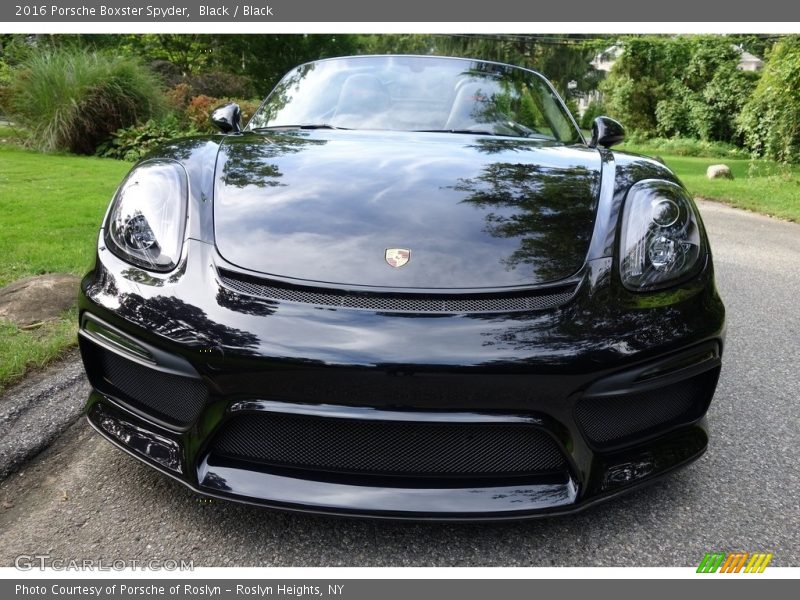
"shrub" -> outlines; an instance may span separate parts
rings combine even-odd
[[[192,97],[186,109],[186,117],[192,125],[201,131],[211,131],[213,128],[209,121],[209,116],[211,111],[218,106],[224,103],[222,100],[204,95]]]
[[[176,84],[173,88],[168,91],[166,95],[167,102],[171,108],[182,111],[185,111],[194,94],[191,87],[188,83],[182,82]]]
[[[747,152],[729,143],[706,141],[684,137],[664,138],[653,138],[647,139],[637,133],[627,137],[624,144],[623,150],[631,150],[645,154],[660,154],[678,156],[713,158],[747,158]]]
[[[189,121],[198,131],[205,132],[210,132],[215,130],[209,119],[210,113],[217,107],[230,102],[235,102],[239,104],[242,112],[242,123],[245,125],[250,118],[260,105],[260,101],[256,101],[232,98],[217,98],[204,95],[193,97],[186,109],[186,115]]]
[[[753,91],[758,75],[737,70],[740,53],[727,36],[689,36],[661,37],[645,36],[624,39],[624,50],[601,86],[609,109],[630,131],[639,131],[646,135],[685,136],[740,144],[741,138],[736,126],[736,119]]]
[[[165,87],[169,88],[173,87],[182,81],[184,77],[179,67],[173,63],[166,60],[154,60],[148,65],[150,70],[158,76]]]
[[[800,163],[800,36],[792,36],[782,40],[773,47],[759,83],[743,110],[739,120],[739,129],[744,137],[745,144],[755,156],[760,156],[786,163]]]
[[[206,71],[188,78],[187,82],[192,89],[195,95],[206,95],[212,97],[223,97],[246,98],[252,96],[254,91],[251,81],[248,77],[235,74],[223,71]]]
[[[197,130],[193,128],[186,129],[175,114],[171,114],[159,120],[151,119],[142,124],[120,129],[113,133],[111,139],[99,146],[96,152],[97,156],[132,161],[138,160],[161,144],[176,138],[196,134]]]
[[[593,122],[597,117],[605,114],[605,108],[601,101],[593,100],[587,105],[587,107],[580,119],[580,128],[586,130],[591,130]]]
[[[668,97],[658,103],[656,113],[658,134],[666,136],[686,136],[708,140],[715,140],[733,143],[741,143],[741,137],[737,130],[736,121],[755,86],[758,75],[738,70],[732,60],[718,65],[709,81],[702,83],[696,90],[689,87],[682,81],[675,81],[670,84]]]
[[[69,151],[81,154],[90,154],[116,130],[159,115],[163,112],[164,100],[157,78],[153,74],[134,59],[98,53],[88,53],[78,50],[57,50],[35,53],[14,70],[14,76],[8,90],[6,102],[9,116],[30,131],[30,144],[43,151]]]
[[[0,60],[0,115],[4,114],[4,108],[7,104],[8,92],[12,79],[11,74],[11,69],[6,62]]]

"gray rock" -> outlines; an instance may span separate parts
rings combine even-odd
[[[0,289],[0,319],[6,319],[21,327],[29,326],[56,318],[63,312],[75,304],[77,297],[80,278],[73,275],[55,273],[29,277],[14,282]]]
[[[733,179],[733,175],[731,169],[727,165],[723,164],[718,164],[716,165],[711,165],[707,168],[707,172],[706,174],[708,179],[716,179],[718,178]]]

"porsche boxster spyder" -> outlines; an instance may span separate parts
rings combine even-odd
[[[81,282],[80,347],[92,390],[86,407],[88,419],[102,435],[137,458],[204,495],[292,510],[401,519],[512,519],[572,512],[636,487],[697,459],[707,447],[706,413],[717,385],[724,339],[724,307],[716,290],[708,239],[696,205],[676,176],[660,161],[609,149],[625,137],[620,123],[598,116],[590,137],[583,134],[547,78],[527,69],[487,61],[426,56],[361,56],[306,63],[287,74],[243,128],[238,105],[221,106],[210,117],[221,133],[172,141],[135,165],[117,189],[100,228],[95,266]]]

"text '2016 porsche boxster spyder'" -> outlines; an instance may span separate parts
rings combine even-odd
[[[588,143],[549,82],[536,72],[492,62],[426,56],[368,56],[325,60],[299,66],[283,79],[243,129],[237,105],[222,106],[211,115],[222,134],[175,140],[135,165],[112,199],[100,232],[95,266],[81,283],[80,347],[92,388],[87,417],[101,434],[136,457],[203,494],[281,508],[332,514],[419,519],[509,519],[572,512],[664,474],[701,456],[708,443],[705,416],[720,373],[725,311],[715,287],[708,240],[695,204],[672,172],[656,160],[608,150],[625,136],[618,122],[599,116]]]

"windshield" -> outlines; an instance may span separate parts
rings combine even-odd
[[[250,130],[286,127],[319,127],[413,131],[441,131],[539,138],[565,143],[582,142],[580,134],[555,92],[541,76],[530,71],[509,66],[472,60],[421,56],[363,56],[328,60],[301,65],[283,78],[248,124]]]

